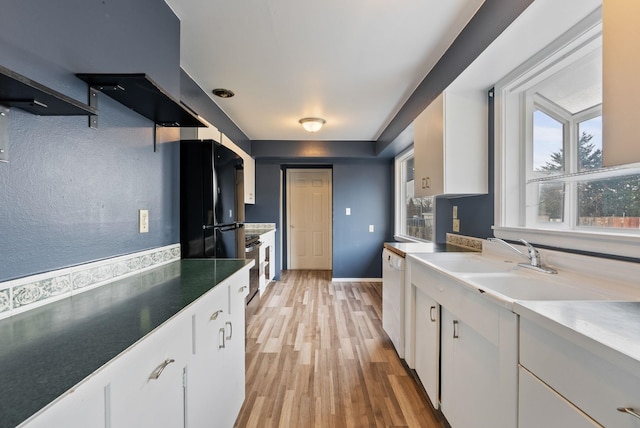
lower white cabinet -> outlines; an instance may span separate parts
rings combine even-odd
[[[549,328],[522,316],[520,322],[520,365],[557,394],[556,399],[570,402],[586,419],[595,421],[597,426],[628,428],[640,428],[640,418],[630,413],[619,411],[625,408],[632,409],[636,414],[640,408],[640,376],[637,363],[630,364],[628,358],[607,351],[606,347],[598,347],[590,340],[568,330],[560,328]],[[566,407],[559,406],[556,401],[552,411],[547,409],[548,400],[540,394],[529,400],[520,399],[520,411],[527,415],[531,415],[532,424],[536,422],[536,418],[551,418],[559,420],[567,415]],[[558,424],[554,422],[554,426],[575,426]]]
[[[225,372],[224,361],[224,353],[226,345],[226,330],[228,299],[229,292],[227,287],[217,287],[209,293],[201,304],[203,308],[192,315],[193,333],[193,340],[192,357],[187,368],[186,387],[187,400],[186,401],[187,427],[199,427],[210,426],[224,411],[224,394],[226,388],[222,381]]]
[[[521,366],[519,372],[519,405],[518,428],[560,427],[583,428],[591,428],[601,426],[584,413]]]
[[[177,428],[232,428],[245,398],[245,298],[248,293],[249,269],[243,268],[223,281],[192,304],[171,318],[83,381],[73,390],[62,396],[24,423],[21,427],[110,428],[168,427]]]
[[[492,427],[505,426],[501,421],[502,416],[506,410],[499,400],[499,351],[497,346],[451,312],[443,307],[441,315],[441,410],[452,427]]]
[[[181,315],[173,318],[114,360],[109,368],[110,378],[108,400],[110,408],[105,409],[109,413],[110,427],[134,428],[146,426],[161,426],[184,427],[184,403],[183,372],[188,363],[191,338],[188,333],[191,329],[190,319]]]
[[[415,369],[434,407],[439,408],[453,428],[480,427],[495,427],[512,428],[517,425],[517,379],[518,323],[516,314],[483,297],[457,281],[435,269],[410,260],[411,286],[414,294],[415,320],[413,339]]]
[[[106,427],[105,396],[108,392],[108,381],[104,372],[98,372],[77,386],[74,391],[63,396],[55,405],[47,407],[36,417],[24,424],[30,428],[43,428],[62,427],[69,428]]]
[[[415,353],[417,357],[415,360],[415,370],[434,408],[439,408],[440,345],[440,306],[436,301],[420,290],[416,290],[415,301]]]

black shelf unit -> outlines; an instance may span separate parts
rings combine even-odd
[[[9,107],[15,107],[36,115],[49,116],[85,116],[97,114],[97,109],[64,95],[8,69],[0,65],[0,104]]]
[[[80,73],[76,76],[88,83],[91,89],[99,91],[103,93],[152,121],[157,125],[169,127],[207,127],[208,125],[200,120],[197,116],[185,106],[167,93],[148,76],[143,73],[124,74],[102,73]]]

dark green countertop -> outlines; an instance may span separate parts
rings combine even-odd
[[[173,262],[153,269],[0,321],[0,427],[14,427],[51,402],[221,282],[252,261],[229,259],[187,259]]]

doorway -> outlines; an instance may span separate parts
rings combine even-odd
[[[296,270],[306,269],[311,270],[332,270],[332,170],[328,168],[293,168],[286,170],[286,210],[287,244],[287,264],[289,269]]]

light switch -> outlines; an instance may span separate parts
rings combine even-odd
[[[346,208],[346,214],[347,216],[351,215],[351,210],[350,208]]]
[[[139,233],[148,233],[149,231],[149,211],[147,210],[140,209],[139,212]]]
[[[369,232],[374,232],[374,225],[369,225]]]

